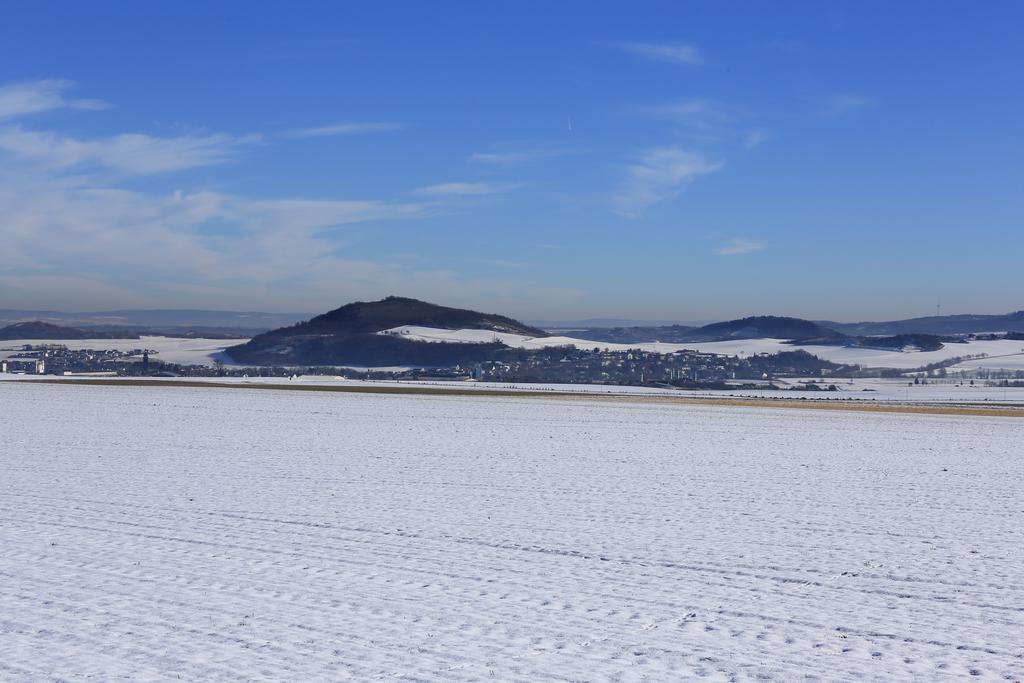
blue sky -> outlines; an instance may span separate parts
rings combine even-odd
[[[402,294],[536,319],[602,317],[702,320],[766,313],[854,320],[959,312],[1001,312],[1024,308],[1024,47],[1019,39],[1024,7],[1019,3],[807,3],[469,3],[94,3],[53,2],[6,6],[0,35],[0,307],[74,309],[179,307],[318,312],[352,300]]]

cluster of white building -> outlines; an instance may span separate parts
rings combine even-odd
[[[28,358],[24,359],[10,359],[0,360],[0,373],[5,374],[12,373],[33,374],[45,374],[46,370],[45,359],[41,358],[33,359]]]

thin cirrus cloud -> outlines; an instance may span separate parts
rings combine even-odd
[[[703,98],[691,98],[661,104],[639,107],[634,110],[639,115],[668,122],[691,135],[707,142],[718,142],[733,136],[735,124],[738,114],[722,103]]]
[[[341,122],[318,127],[296,129],[288,131],[283,135],[293,138],[308,138],[353,135],[395,131],[405,128],[404,124],[393,122]]]
[[[669,44],[638,42],[614,42],[607,45],[622,51],[652,61],[684,65],[700,65],[704,63],[704,59],[700,51],[695,45],[684,43]]]
[[[328,302],[332,291],[351,286],[371,290],[385,283],[404,284],[415,278],[406,271],[378,262],[351,260],[339,252],[335,235],[347,226],[362,223],[414,219],[438,210],[422,203],[367,200],[324,200],[299,197],[263,198],[208,191],[146,191],[121,187],[112,176],[75,174],[57,169],[41,169],[10,158],[0,165],[0,215],[4,216],[4,267],[0,269],[0,288],[26,301],[61,303],[75,299],[75,305],[88,306],[103,302],[121,305],[177,304],[206,296],[250,296],[244,292],[260,292],[262,297],[282,297],[280,305],[293,306],[312,291]],[[159,254],[159,258],[139,259],[139,254]],[[298,281],[304,285],[288,294]]]
[[[253,300],[281,309],[336,306],[340,291],[353,298],[371,298],[383,292],[415,291],[427,297],[471,304],[474,297],[492,297],[497,306],[527,299],[566,302],[581,295],[576,290],[537,286],[533,281],[496,277],[474,277],[435,267],[411,267],[380,259],[357,259],[346,254],[338,238],[352,225],[409,220],[435,215],[461,196],[492,194],[512,186],[489,183],[446,183],[422,189],[418,201],[248,196],[206,190],[188,191],[189,176],[183,177],[184,191],[121,182],[141,175],[204,166],[230,160],[242,145],[260,143],[260,137],[208,134],[161,138],[132,133],[99,137],[69,136],[55,131],[0,124],[0,214],[3,218],[4,253],[0,270],[0,289],[30,306],[179,306],[198,300],[215,300],[226,306],[249,307]],[[32,97],[5,87],[3,104],[5,117],[29,115],[57,108],[93,108],[89,104],[51,97],[55,86],[36,87]],[[139,254],[160,255],[140,260]]]
[[[467,161],[477,164],[499,166],[516,166],[552,158],[568,156],[578,152],[568,149],[523,149],[521,150],[494,151],[474,153],[468,156]]]
[[[440,198],[447,197],[457,197],[480,196],[496,194],[513,189],[516,185],[508,183],[470,182],[449,182],[422,187],[415,190],[416,195]]]
[[[530,152],[483,152],[470,155],[467,160],[474,163],[489,164],[506,166],[523,164],[544,157]]]
[[[641,108],[640,112],[657,118],[686,120],[694,118],[729,118],[730,116],[723,105],[704,98],[692,98],[672,102],[665,104],[649,106]]]
[[[695,143],[713,144],[728,143],[740,144],[748,149],[754,149],[772,138],[771,132],[762,126],[748,127],[755,123],[750,113],[743,110],[715,100],[697,97],[672,101],[660,104],[635,107],[630,111],[637,115],[666,122],[674,127],[675,133],[684,135]]]
[[[192,135],[164,138],[134,133],[123,134],[99,139],[83,140],[47,131],[28,130],[20,127],[0,128],[0,150],[18,159],[45,169],[62,170],[95,166],[130,175],[141,175],[169,172],[222,163],[226,161],[242,146],[259,142],[259,136],[231,136],[226,134]]]
[[[734,237],[727,243],[716,250],[717,254],[725,256],[732,256],[748,254],[764,250],[767,246],[763,243],[742,237]]]
[[[65,93],[76,85],[71,81],[59,79],[46,79],[36,81],[11,84],[0,86],[0,120],[44,112],[58,109],[99,110],[107,108],[107,103],[97,99],[69,99]]]
[[[688,184],[697,178],[720,170],[724,166],[722,162],[710,160],[702,154],[674,147],[659,147],[647,150],[632,164],[626,168],[626,180],[612,198],[612,211],[624,217],[634,219],[639,218],[651,207],[659,203],[671,200],[678,196]]]
[[[334,307],[346,299],[375,298],[382,292],[420,292],[425,297],[471,304],[476,296],[510,306],[523,298],[564,303],[580,296],[577,290],[543,287],[529,280],[500,277],[472,277],[430,266],[413,267],[384,260],[357,259],[346,255],[326,235],[345,225],[417,218],[433,209],[414,204],[367,201],[312,200],[299,198],[259,199],[213,192],[156,194],[110,188],[80,187],[70,189],[60,182],[19,181],[0,171],[0,187],[0,215],[5,215],[5,263],[16,267],[0,270],[0,289],[33,307],[180,306],[198,300],[215,300],[228,307],[249,307],[256,296],[262,304],[287,311]],[[139,259],[139,254],[160,254],[159,259]],[[225,223],[234,227],[231,236],[222,235]]]
[[[853,93],[839,93],[826,98],[822,108],[823,112],[826,116],[841,116],[864,110],[873,107],[876,103],[875,99],[865,95]]]
[[[768,131],[762,128],[759,128],[748,131],[744,137],[744,145],[749,149],[757,148],[766,142],[772,139],[772,134]]]

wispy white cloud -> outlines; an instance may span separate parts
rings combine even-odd
[[[363,259],[347,255],[345,247],[368,226],[383,230],[388,223],[436,215],[458,205],[460,198],[502,191],[515,185],[492,183],[448,183],[426,188],[411,199],[395,201],[353,198],[257,197],[219,191],[154,189],[155,183],[125,185],[124,181],[135,176],[206,166],[230,159],[240,148],[260,140],[217,133],[161,138],[136,133],[89,139],[0,124],[0,213],[4,246],[0,260],[0,293],[26,307],[85,308],[213,305],[229,308],[265,307],[271,310],[316,310],[391,293],[406,293],[460,305],[480,307],[482,301],[515,314],[524,301],[542,302],[540,308],[564,306],[582,295],[577,289],[539,286],[529,278],[472,276],[422,262],[410,264],[383,257]],[[60,107],[90,108],[85,102],[12,96],[7,86],[4,115],[18,116]],[[189,183],[188,175],[176,182]]]
[[[285,137],[302,138],[353,135],[401,130],[406,125],[395,122],[341,122],[324,126],[291,130],[285,133]]]
[[[175,171],[221,163],[228,160],[241,146],[259,141],[257,136],[236,137],[223,134],[199,135],[159,138],[141,134],[124,134],[105,138],[82,140],[46,131],[35,131],[13,126],[0,129],[0,151],[40,167],[58,170],[95,166],[126,174],[142,175]]]
[[[285,289],[327,297],[332,285],[371,288],[367,283],[401,283],[407,279],[402,271],[386,264],[346,258],[338,253],[337,231],[361,224],[414,219],[436,210],[420,203],[365,200],[315,200],[298,197],[265,199],[211,191],[151,193],[98,184],[89,178],[3,172],[0,176],[0,215],[4,216],[5,251],[0,276],[4,291],[38,301],[52,296],[54,303],[68,305],[181,303],[208,298],[226,306],[226,297],[285,299]],[[77,302],[75,295],[89,301]]]
[[[736,124],[739,114],[722,103],[704,98],[690,98],[662,104],[637,107],[634,111],[639,115],[669,122],[694,142],[717,143],[737,135]]]
[[[637,161],[626,169],[626,180],[622,187],[612,196],[612,210],[626,218],[638,218],[649,208],[655,204],[673,199],[681,193],[687,184],[696,178],[717,171],[723,167],[723,163],[710,160],[701,154],[673,147],[660,147],[647,150]]]
[[[875,99],[866,95],[851,93],[841,93],[827,97],[824,102],[822,109],[823,113],[828,116],[840,116],[867,109],[873,107],[876,103]]]
[[[526,163],[541,157],[529,152],[483,152],[470,155],[467,160],[471,162],[478,163],[500,165],[516,165]]]
[[[762,128],[747,131],[744,137],[744,145],[749,149],[753,149],[758,147],[768,141],[772,139],[772,134],[768,131]]]
[[[729,256],[738,255],[742,255],[764,250],[767,246],[763,243],[759,242],[742,237],[734,237],[727,243],[716,250],[719,255]]]
[[[498,166],[515,166],[545,159],[566,156],[578,153],[573,150],[567,149],[523,149],[519,150],[496,151],[475,153],[466,158],[470,162]]]
[[[474,182],[449,182],[419,188],[414,192],[419,195],[434,197],[445,197],[478,196],[496,194],[514,189],[517,185],[508,183]]]
[[[240,146],[258,142],[259,136],[232,136],[224,134],[195,134],[161,138],[139,133],[131,133],[92,139],[81,139],[49,131],[30,130],[19,125],[0,126],[0,154],[6,154],[11,160],[28,163],[38,169],[54,171],[100,169],[130,175],[141,175],[174,171],[221,163],[229,159]],[[52,79],[0,86],[0,121],[62,108],[85,110],[105,109],[108,105],[100,100],[68,98],[66,92],[75,85],[70,81]]]
[[[108,103],[95,99],[68,99],[65,92],[74,86],[74,82],[57,79],[48,79],[0,86],[0,120],[33,114],[58,109],[66,108],[82,110],[97,110],[106,108]]]
[[[708,98],[694,97],[660,104],[640,106],[630,109],[634,114],[666,122],[673,127],[673,132],[681,139],[685,139],[687,144],[704,146],[739,145],[751,150],[771,139],[772,135],[766,128],[757,126],[753,116],[745,110]]]
[[[640,108],[639,112],[661,118],[687,120],[697,118],[711,117],[716,118],[729,118],[723,106],[710,100],[702,98],[690,98],[665,104],[655,105]]]
[[[434,208],[423,204],[400,202],[255,198],[216,192],[151,193],[80,184],[60,179],[31,178],[0,169],[0,215],[4,215],[4,257],[0,264],[0,291],[28,307],[66,308],[188,306],[204,300],[226,308],[251,308],[256,303],[271,310],[324,310],[352,300],[374,299],[389,293],[406,294],[473,307],[485,301],[499,309],[513,311],[526,300],[557,308],[582,296],[579,290],[541,286],[525,278],[468,276],[443,268],[398,260],[353,258],[340,249],[336,231],[430,215]]]
[[[665,44],[638,42],[615,42],[608,45],[631,54],[639,56],[649,60],[684,65],[699,65],[705,63],[700,51],[695,45],[685,43]]]
[[[249,229],[260,232],[271,230],[280,225],[287,225],[289,230],[314,231],[326,228],[370,221],[392,220],[417,217],[428,213],[428,209],[421,204],[410,202],[388,202],[376,200],[318,200],[298,198],[268,199],[225,198],[222,204],[224,218],[238,222]]]

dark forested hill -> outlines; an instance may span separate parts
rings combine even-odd
[[[711,341],[733,339],[745,339],[768,338],[792,340],[811,339],[839,339],[845,336],[835,330],[814,322],[797,318],[774,316],[757,316],[707,325],[689,333],[689,341]]]
[[[287,336],[311,334],[349,334],[372,333],[404,325],[412,325],[448,329],[485,329],[534,336],[547,336],[544,331],[524,324],[505,316],[442,306],[410,298],[391,296],[378,301],[351,303],[298,324],[270,331],[266,335],[277,336]]]
[[[445,365],[470,362],[493,356],[496,348],[504,348],[499,344],[436,343],[411,340],[377,333],[392,328],[409,325],[448,329],[482,329],[533,336],[546,336],[545,332],[505,316],[442,306],[404,297],[388,297],[380,301],[352,303],[298,324],[270,331],[255,337],[247,343],[228,349],[229,356],[241,362],[267,364],[345,364],[373,366],[400,365]]]

